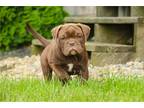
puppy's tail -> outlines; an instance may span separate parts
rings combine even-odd
[[[46,39],[41,35],[33,29],[29,23],[26,24],[26,29],[27,31],[32,33],[32,36],[40,41],[45,48],[49,43],[47,39]]]

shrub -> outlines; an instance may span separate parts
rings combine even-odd
[[[64,18],[67,14],[63,9],[63,7],[31,7],[25,6],[27,7],[0,7],[0,51],[10,50],[10,49],[19,47],[19,46],[28,44],[31,42],[32,38],[26,31],[25,28],[26,22],[30,22],[31,25],[35,27],[34,28],[44,36],[47,38],[51,38],[51,34],[50,32],[53,27],[61,23],[62,23]]]

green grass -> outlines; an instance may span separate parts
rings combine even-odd
[[[32,79],[28,79],[14,80],[6,78],[1,78],[0,81],[0,101],[50,101],[68,101],[66,102],[73,101],[82,101],[86,102],[88,101],[92,102],[99,101],[144,101],[144,78],[132,77],[111,77],[113,78],[108,78],[100,81],[98,80],[94,80],[90,79],[87,83],[87,84],[82,85],[76,80],[72,80],[68,85],[62,86],[60,82],[56,80],[52,80],[51,82],[45,82],[39,79],[34,78]]]

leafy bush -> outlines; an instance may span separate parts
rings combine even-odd
[[[32,35],[31,37],[26,31],[25,28],[26,22],[30,22],[31,25],[39,32],[44,36],[46,36],[46,38],[51,38],[51,34],[50,32],[53,27],[61,23],[62,23],[64,18],[67,14],[63,9],[63,7],[31,7],[25,6],[27,7],[0,7],[0,50],[2,51],[9,50],[12,48],[16,48],[22,45],[25,45],[30,43],[32,39]]]

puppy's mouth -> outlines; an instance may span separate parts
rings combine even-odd
[[[78,53],[75,49],[71,49],[73,50],[70,50],[70,55],[76,55]]]

